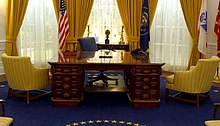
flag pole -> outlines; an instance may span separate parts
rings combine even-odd
[[[220,0],[218,4],[218,9],[216,17],[215,25],[214,28],[214,32],[216,36],[217,44],[217,56],[220,57],[219,53],[220,49],[219,46],[220,48]],[[218,72],[219,72],[219,65],[217,68],[217,72],[216,76],[213,81],[214,84],[216,84],[220,85],[220,80]]]

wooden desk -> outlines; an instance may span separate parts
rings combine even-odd
[[[67,59],[71,62],[63,63],[54,61],[50,61],[52,78],[52,104],[55,106],[68,106],[75,107],[79,105],[83,99],[84,88],[85,70],[117,70],[124,71],[128,78],[124,80],[128,87],[128,96],[132,107],[144,107],[146,108],[159,107],[160,101],[160,76],[162,72],[161,66],[165,63],[146,63],[148,57],[144,57],[138,58],[140,60],[135,60],[130,54],[130,52],[115,52],[113,59],[103,59],[97,58],[102,52],[99,51],[91,53],[86,52],[84,54],[95,57],[87,59],[85,56],[80,56],[80,54],[76,54],[79,56],[73,56],[71,59],[69,55]],[[76,57],[84,57],[81,59]]]
[[[129,51],[129,45],[125,45],[113,44],[97,44],[98,49],[109,49],[122,50]]]

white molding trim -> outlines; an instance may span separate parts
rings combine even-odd
[[[0,40],[0,43],[5,43],[7,41],[5,40]]]

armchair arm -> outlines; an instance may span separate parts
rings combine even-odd
[[[192,70],[197,66],[190,66],[190,70]]]
[[[34,79],[33,77],[34,81],[34,83],[37,84],[35,88],[41,88],[45,87],[49,85],[49,69],[47,68],[34,68],[33,72],[34,76],[33,75]]]
[[[194,84],[193,85],[194,81],[191,81],[195,79],[195,74],[192,73],[195,73],[191,70],[189,71],[178,71],[174,72],[174,83],[173,88],[180,91],[189,91],[189,93],[191,89]],[[187,86],[190,85],[190,87]]]
[[[4,99],[0,99],[0,103],[2,104],[2,116],[6,115],[5,114],[5,109],[4,105],[5,101]]]

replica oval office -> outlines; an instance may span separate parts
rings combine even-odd
[[[85,126],[89,125],[98,126],[112,125],[149,126],[220,126],[220,79],[219,75],[220,51],[220,0],[0,0],[0,83],[0,126]]]

